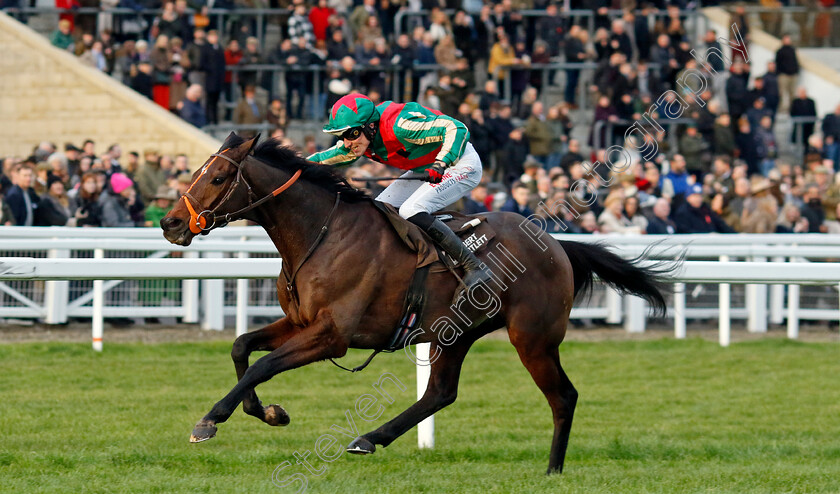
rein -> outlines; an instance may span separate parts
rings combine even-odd
[[[254,200],[255,195],[251,186],[243,174],[244,165],[221,153],[214,153],[210,157],[217,157],[227,160],[237,168],[237,174],[233,184],[219,203],[217,207],[212,210],[207,209],[196,199],[191,195],[189,189],[183,196],[190,215],[189,229],[193,234],[205,233],[217,227],[223,226],[236,219],[241,215],[263,204],[286,190],[295,183],[302,173],[302,169],[298,169],[284,184],[265,196],[255,201]],[[222,215],[216,214],[216,210],[228,201],[240,184],[244,183],[248,191],[248,205],[236,211]],[[201,212],[197,214],[193,202],[197,205]]]

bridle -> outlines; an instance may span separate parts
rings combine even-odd
[[[206,233],[215,228],[224,226],[230,222],[237,219],[243,214],[259,206],[283,192],[291,186],[301,176],[302,170],[298,169],[284,184],[265,196],[255,201],[256,195],[243,174],[244,165],[221,153],[213,153],[210,158],[218,157],[228,161],[237,168],[237,173],[233,184],[214,209],[207,209],[189,193],[195,183],[195,181],[184,195],[184,201],[190,214],[189,229],[193,234]],[[241,183],[247,187],[248,195],[248,205],[236,211],[219,215],[215,212],[229,200]],[[205,173],[209,168],[212,163],[206,164]],[[199,207],[194,208],[193,203]],[[200,212],[196,214],[197,208]]]

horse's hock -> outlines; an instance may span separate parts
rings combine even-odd
[[[163,154],[186,154],[193,169],[203,163],[207,156],[218,149],[221,143],[104,73],[84,65],[70,53],[52,46],[48,39],[0,11],[0,112],[3,116],[3,123],[0,127],[0,155],[28,156],[40,141],[52,141],[62,150],[65,142],[71,142],[79,146],[86,138],[96,141],[96,153],[104,152],[110,144],[121,144],[124,153],[152,148]]]

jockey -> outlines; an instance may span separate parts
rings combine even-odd
[[[469,142],[469,131],[462,122],[413,102],[403,104],[387,101],[377,106],[367,97],[361,94],[349,94],[338,100],[331,109],[328,123],[322,130],[341,139],[334,147],[307,157],[310,161],[339,166],[350,165],[362,156],[407,171],[402,177],[412,177],[418,180],[397,180],[386,188],[376,199],[398,208],[400,216],[420,227],[448,254],[462,265],[465,271],[464,282],[467,289],[478,283],[489,281],[491,276],[481,269],[482,264],[449,227],[431,213],[451,204],[471,191],[479,182],[482,175],[482,164],[477,153]]]

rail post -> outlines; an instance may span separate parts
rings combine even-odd
[[[748,313],[747,330],[752,333],[767,333],[767,285],[761,284],[748,284],[745,289],[746,293]],[[767,257],[755,256],[752,260],[758,262],[767,262]]]
[[[248,331],[248,316],[249,280],[246,278],[240,278],[236,280],[236,321],[235,325],[236,331],[236,336],[240,336],[244,334]],[[248,252],[238,252],[238,257],[244,259],[249,257]],[[243,241],[248,240],[244,236]]]
[[[68,314],[67,314],[69,299],[69,281],[45,281],[45,297],[44,302],[46,314],[45,315],[45,322],[48,324],[61,324],[67,322]],[[48,252],[48,258],[70,258],[70,251],[66,249],[50,249]]]
[[[202,297],[204,309],[203,316],[202,329],[209,330],[224,330],[224,281],[220,279],[209,279],[207,280],[202,280]],[[205,258],[218,259],[224,258],[222,252],[209,252],[204,255]]]
[[[92,322],[92,350],[101,352],[103,349],[103,335],[104,319],[103,315],[104,309],[104,284],[103,280],[93,280],[93,287]],[[94,249],[94,259],[104,259],[104,249]]]
[[[721,283],[719,286],[719,344],[724,347],[730,346],[731,334],[730,305],[730,285],[727,283]],[[723,255],[718,260],[722,263],[729,262],[729,256]]]
[[[417,427],[418,431],[418,448],[423,449],[430,449],[434,447],[434,414],[420,422]],[[417,380],[417,400],[421,399],[426,391],[431,372],[431,362],[426,365],[416,364]],[[420,343],[416,345],[417,362],[428,362],[430,357],[430,343]]]
[[[686,302],[685,295],[685,283],[674,283],[674,324],[675,338],[680,339],[686,338],[686,327],[685,306]]]

